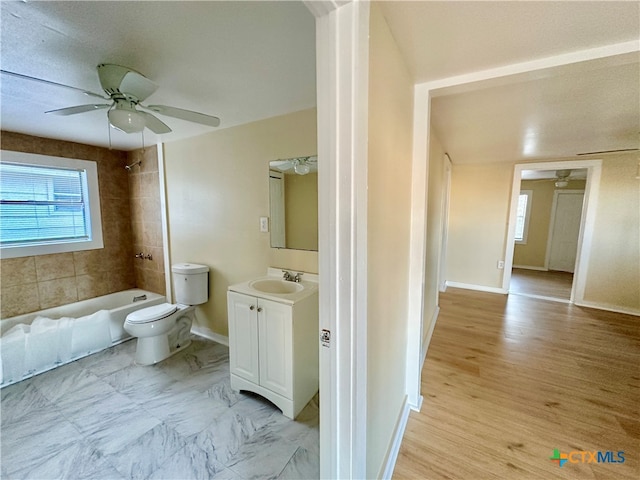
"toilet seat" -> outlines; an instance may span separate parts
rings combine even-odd
[[[126,322],[134,324],[141,324],[156,321],[166,317],[174,313],[178,308],[176,304],[163,303],[158,305],[147,307],[143,309],[137,310],[129,314],[126,318]]]

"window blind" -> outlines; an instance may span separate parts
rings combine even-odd
[[[86,171],[81,169],[72,169],[7,163],[3,161],[0,165],[0,244],[5,245],[23,245],[83,239],[89,239],[91,230],[88,214],[88,203]]]

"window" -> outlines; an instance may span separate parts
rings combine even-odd
[[[96,162],[15,152],[3,151],[0,166],[0,246],[3,259],[7,258],[103,248]]]
[[[526,244],[527,240],[528,228],[530,216],[532,194],[532,190],[522,190],[519,194],[516,218],[515,243],[522,244]]]

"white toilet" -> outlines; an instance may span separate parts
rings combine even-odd
[[[172,265],[172,271],[175,295],[177,304],[164,303],[135,311],[128,315],[124,323],[124,330],[133,336],[138,338],[135,359],[137,365],[152,365],[167,358],[190,344],[190,331],[195,315],[195,305],[204,304],[208,299],[208,266],[186,263]]]

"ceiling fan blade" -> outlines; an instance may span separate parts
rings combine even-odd
[[[83,89],[39,78],[21,74],[14,72],[4,70],[0,70],[1,74],[13,77],[23,79],[55,86],[69,89],[77,91],[89,96],[100,98],[106,100],[110,99],[109,98],[99,94]]]
[[[88,105],[82,105],[53,110],[47,111],[44,113],[65,116],[71,115],[102,109],[109,108],[112,104],[90,104]]]
[[[170,133],[172,130],[163,122],[153,115],[142,111],[137,111],[144,116],[145,120],[145,126],[157,134],[161,134]]]
[[[142,75],[134,71],[128,71],[125,75],[120,84],[119,88],[120,92],[129,94],[135,96],[139,101],[143,101],[157,90],[158,85],[153,82]]]
[[[169,106],[159,105],[149,105],[144,107],[157,113],[168,116],[184,120],[209,126],[216,127],[220,125],[220,118],[192,111]]]
[[[294,167],[294,163],[292,161],[288,160],[275,160],[277,161],[272,161],[269,163],[271,168],[274,168],[283,172],[291,169]]]

